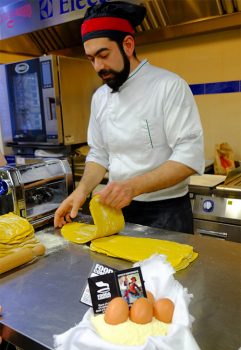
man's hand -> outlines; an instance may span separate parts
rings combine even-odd
[[[119,181],[117,182],[113,181],[106,185],[105,188],[97,193],[96,194],[100,195],[100,202],[116,209],[121,209],[126,206],[129,205],[135,195],[134,190],[129,181]]]
[[[78,211],[84,203],[86,199],[86,196],[81,192],[77,189],[76,190],[72,192],[72,194],[67,197],[61,204],[57,210],[56,209],[54,220],[54,226],[59,228],[63,226],[65,224],[72,221],[72,219],[76,217],[78,213]]]
[[[132,199],[144,193],[148,193],[156,191],[173,186],[187,178],[191,175],[196,171],[181,163],[174,161],[169,160],[159,166],[151,171],[134,177],[127,180],[110,182],[103,190],[98,192],[100,196],[100,200],[102,204],[108,205],[116,209],[120,209],[130,204]]]

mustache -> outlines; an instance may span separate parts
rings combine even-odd
[[[103,69],[99,71],[98,74],[102,79],[103,74],[104,75],[109,74],[115,74],[117,73],[113,70],[109,70]]]

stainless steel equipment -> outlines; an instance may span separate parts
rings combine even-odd
[[[194,221],[194,225],[195,233],[203,235],[207,235],[237,242],[241,242],[241,166],[233,171],[231,171],[224,182],[213,186],[192,184],[189,185],[189,189],[192,202]]]
[[[87,136],[87,129],[89,120],[91,99],[93,92],[100,86],[101,82],[88,61],[83,59],[51,55],[8,64],[5,65],[6,80],[8,91],[8,97],[9,105],[8,112],[5,113],[2,127],[4,143],[24,143],[42,145],[70,145],[86,142]],[[12,138],[9,138],[9,130],[11,130]]]
[[[49,222],[53,219],[54,213],[59,205],[72,190],[72,175],[68,160],[50,159],[52,160],[46,160],[40,163],[28,165],[24,165],[15,167],[7,166],[0,168],[0,214],[11,212],[26,218],[36,227],[40,226]]]

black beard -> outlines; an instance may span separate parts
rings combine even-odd
[[[123,59],[124,65],[123,69],[119,72],[114,70],[106,70],[104,69],[99,71],[98,74],[106,84],[112,89],[112,93],[118,92],[120,90],[119,89],[127,79],[129,75],[130,71],[130,62],[128,58],[123,49],[120,49]],[[112,76],[111,78],[105,79],[102,78],[102,74],[103,76],[105,74],[111,74]]]

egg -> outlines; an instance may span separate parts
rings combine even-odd
[[[154,307],[155,299],[153,295],[150,291],[146,291],[147,299]]]
[[[172,321],[175,306],[171,299],[165,298],[161,298],[157,300],[154,305],[154,317],[160,321],[163,322],[167,323],[171,323]]]
[[[147,298],[140,298],[136,300],[131,307],[130,312],[130,316],[129,316],[131,321],[140,324],[144,324],[148,323],[152,321],[153,313],[153,307],[151,303],[149,302]]]
[[[124,322],[128,320],[129,314],[129,307],[127,302],[121,297],[116,297],[111,300],[108,305],[105,311],[104,318],[105,322],[112,325],[116,325]]]

